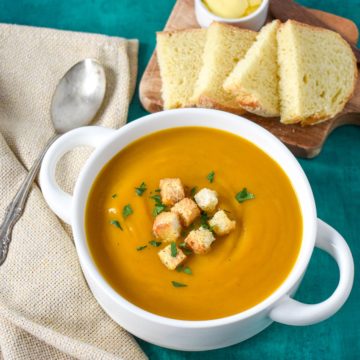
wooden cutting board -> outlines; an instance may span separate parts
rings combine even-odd
[[[355,93],[341,114],[334,118],[326,122],[317,125],[304,127],[300,125],[284,125],[280,123],[278,118],[265,118],[255,115],[247,113],[242,115],[265,128],[271,132],[287,145],[290,150],[297,156],[307,158],[312,158],[319,154],[325,141],[331,132],[331,131],[340,126],[348,124],[360,125],[360,78],[358,80]],[[156,56],[156,52],[154,52],[150,60],[141,80],[139,90],[140,99],[143,106],[148,112],[155,112],[163,110],[163,105],[161,95],[161,79]],[[199,27],[194,14],[194,0],[177,0],[172,12],[165,27],[165,30],[173,30]],[[328,13],[316,10],[308,9],[314,15],[324,22],[330,25],[351,42],[356,43],[358,39],[359,33],[356,25],[350,20]]]

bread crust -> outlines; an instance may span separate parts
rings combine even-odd
[[[169,37],[173,35],[174,34],[187,32],[190,33],[197,32],[201,32],[206,31],[206,29],[200,28],[192,28],[188,29],[183,29],[167,31],[160,31],[156,32],[156,36],[161,35],[169,36]]]
[[[242,108],[240,106],[236,107],[227,106],[222,104],[218,102],[214,99],[204,94],[198,98],[196,105],[197,107],[201,107],[215,109],[233,113],[238,115],[242,115],[246,113],[246,111]]]
[[[222,27],[226,27],[235,31],[239,31],[240,30],[244,32],[252,33],[253,34],[257,34],[257,32],[252,30],[248,29],[239,28],[238,26],[229,24],[230,23],[222,23],[217,21],[213,21],[210,26],[215,24],[216,25],[220,25]]]
[[[256,114],[263,117],[276,117],[280,116],[280,112],[270,112],[265,109],[262,105],[261,103],[254,95],[243,92],[243,95],[237,96],[236,100],[242,108],[249,112]]]

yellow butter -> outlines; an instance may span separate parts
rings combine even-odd
[[[251,14],[257,10],[259,6],[249,6],[246,11],[244,15],[245,16],[247,16]]]
[[[249,4],[251,7],[255,7],[255,6],[257,7],[261,4],[262,0],[249,0]]]
[[[203,0],[203,2],[213,14],[225,18],[239,18],[244,16],[249,6],[249,0]]]
[[[212,13],[220,17],[227,18],[240,18],[248,15],[254,12],[261,4],[262,0],[203,0],[203,2]]]

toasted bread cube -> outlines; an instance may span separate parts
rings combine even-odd
[[[209,230],[202,227],[200,227],[200,228],[196,230],[192,230],[184,240],[187,245],[193,250],[195,254],[206,254],[210,249],[211,245],[215,239],[213,233]]]
[[[176,203],[183,199],[185,197],[185,193],[184,188],[179,178],[166,178],[160,180],[160,186],[159,184],[160,190],[161,200],[164,205],[168,206],[172,206]]]
[[[171,209],[171,212],[177,213],[179,216],[180,220],[185,227],[189,226],[199,215],[200,217],[200,210],[196,204],[192,199],[188,198],[184,198],[184,199],[175,204]]]
[[[209,224],[212,228],[215,233],[220,236],[229,234],[232,230],[234,230],[236,223],[235,221],[229,219],[227,215],[224,210],[218,210],[214,215],[209,221]]]
[[[156,238],[166,242],[176,241],[180,236],[182,230],[180,220],[178,214],[171,212],[163,212],[156,216],[154,221],[153,228],[153,233]]]
[[[177,248],[177,253],[175,257],[174,258],[171,254],[171,245],[169,245],[164,248],[158,252],[161,261],[169,270],[173,270],[179,265],[186,259],[186,255],[183,253],[181,249]]]
[[[218,203],[217,193],[216,191],[205,188],[204,188],[199,191],[199,192],[195,194],[194,198],[197,204],[203,211],[212,213],[215,210]]]

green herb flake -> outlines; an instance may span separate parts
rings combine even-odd
[[[115,193],[111,196],[113,199],[117,198],[117,194]]]
[[[154,191],[159,193],[161,190],[162,189],[157,188],[159,189],[155,189]]]
[[[144,246],[140,246],[136,247],[137,252],[138,251],[141,251],[145,249],[146,247],[147,249],[147,245],[142,245]]]
[[[187,234],[185,230],[182,230],[181,232],[181,236],[183,237],[187,236],[185,235]]]
[[[186,243],[184,242],[183,242],[179,244],[179,246],[182,250],[185,255],[190,255],[192,254],[192,250],[188,248]]]
[[[197,190],[197,189],[196,185],[195,187],[191,188],[190,193],[191,197],[195,197],[194,196]]]
[[[133,209],[132,209],[130,204],[128,204],[123,207],[122,214],[125,220],[129,215],[133,214]]]
[[[241,203],[242,203],[247,200],[254,199],[255,197],[255,195],[249,192],[248,192],[247,188],[244,187],[241,191],[237,193],[235,197],[238,202]]]
[[[158,247],[163,243],[159,241],[152,240],[148,242],[150,243],[149,244],[154,247]]]
[[[209,217],[207,213],[203,211],[202,210],[200,217],[200,219],[201,227],[207,229],[211,230],[211,228],[209,224],[208,223]]]
[[[166,207],[163,205],[155,205],[154,209],[153,210],[153,216],[155,217],[165,210]]]
[[[212,171],[207,175],[207,180],[211,183],[213,183],[215,177],[215,173],[216,172]]]
[[[186,266],[183,270],[183,272],[189,275],[192,275],[192,269],[191,271],[190,267]]]
[[[175,241],[174,243],[173,241],[171,244],[171,255],[172,257],[176,257],[178,252],[176,245]]]
[[[183,251],[184,254],[187,255],[192,255],[192,250],[187,248],[184,248]]]
[[[122,231],[123,231],[123,229],[119,221],[117,220],[111,220],[110,223],[111,224],[118,228]]]
[[[155,201],[155,206],[153,210],[153,216],[155,217],[165,210],[166,208],[166,206],[162,203],[160,195],[157,194],[150,197],[152,199]]]
[[[190,267],[186,266],[185,268],[183,265],[178,265],[180,266],[177,266],[175,270],[178,272],[182,272],[188,275],[192,275],[192,271],[191,271]]]
[[[147,190],[147,186],[146,186],[145,182],[142,182],[140,186],[139,187],[135,187],[135,191],[138,196],[142,196],[145,191]]]
[[[187,286],[186,284],[175,281],[171,281],[172,285],[177,288],[183,287],[187,287]]]
[[[160,203],[161,205],[162,201],[161,203],[161,199],[160,195],[156,194],[157,195],[152,195],[150,198],[156,201],[154,202],[156,203]]]

